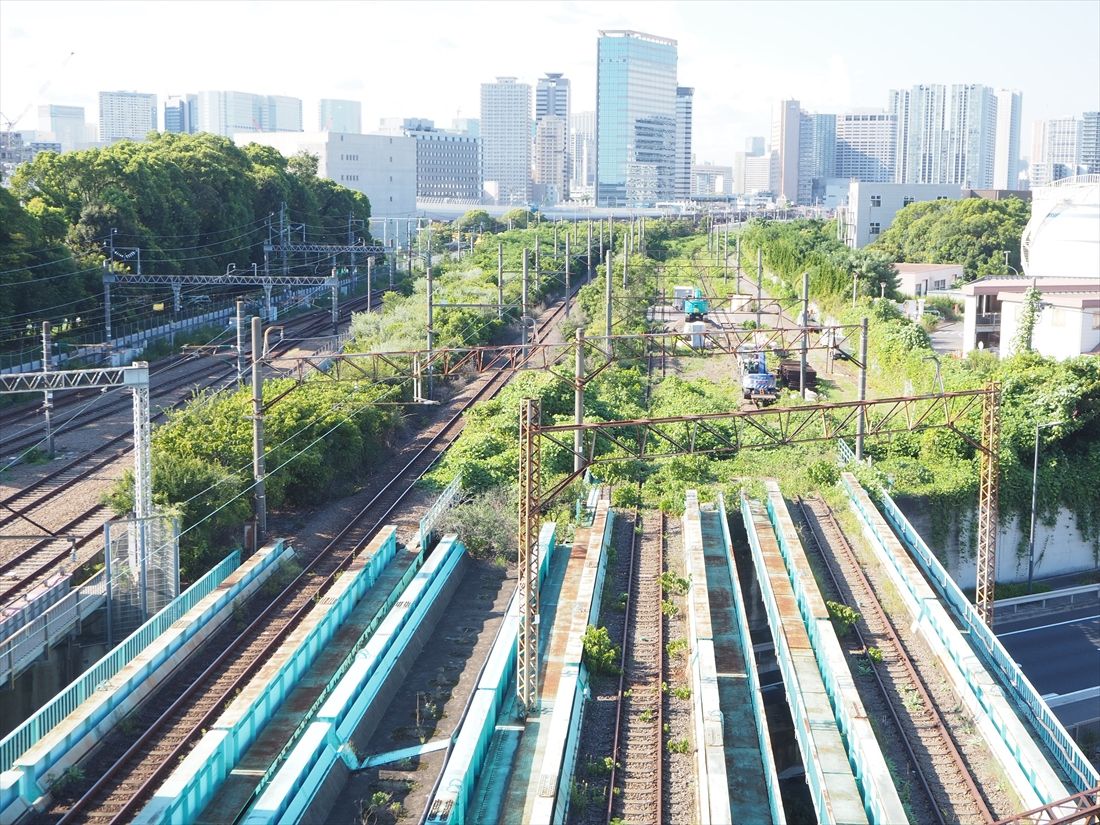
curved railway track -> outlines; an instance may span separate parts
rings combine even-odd
[[[994,818],[936,705],[924,680],[913,665],[909,655],[829,505],[823,499],[798,500],[804,524],[837,592],[842,592],[840,578],[844,579],[851,591],[869,631],[874,635],[882,659],[877,663],[869,658],[872,673],[905,749],[909,773],[916,777],[925,802],[921,807],[919,822],[931,817],[943,825],[950,822],[992,823]],[[866,638],[857,623],[854,627],[860,644],[868,650]]]
[[[53,524],[48,527],[56,535],[48,536],[17,552],[0,555],[0,604],[5,604],[55,572],[58,565],[75,560],[76,553],[99,539],[107,506],[97,503],[83,509],[60,525]],[[36,515],[36,511],[47,507],[60,495],[121,459],[131,451],[132,433],[123,432],[0,501],[0,529],[19,521],[43,531],[42,522],[47,520]],[[165,396],[182,388],[192,387],[199,392],[220,388],[237,375],[235,367],[221,368],[214,377],[196,383],[196,376],[207,373],[210,365],[196,362],[189,358],[196,366],[189,375],[155,387],[162,409],[150,419],[155,422],[187,400],[188,394],[166,404]],[[121,397],[121,403],[81,421],[82,425],[130,410],[131,403],[128,397]],[[307,333],[330,322],[327,318],[308,317],[296,332]],[[345,304],[348,316],[366,301],[366,295]],[[372,308],[380,301],[380,293],[376,292],[369,298]],[[279,346],[283,349],[291,345],[289,339]],[[74,536],[72,541],[55,536]],[[179,366],[184,361],[175,361],[171,366]]]
[[[217,632],[204,648],[184,662],[148,702],[136,711],[127,727],[144,731],[135,741],[117,729],[106,737],[103,745],[86,761],[85,774],[99,778],[77,801],[57,800],[40,821],[65,823],[88,822],[121,822],[133,817],[195,739],[302,619],[375,532],[412,491],[417,482],[463,430],[465,413],[476,401],[495,396],[515,374],[513,370],[485,373],[471,384],[469,396],[457,403],[458,409],[447,418],[432,425],[400,455],[404,463],[326,547],[308,557],[298,557],[304,569],[266,605],[250,604],[246,627],[240,632],[232,622]],[[555,322],[564,305],[559,303],[536,328],[539,335]]]

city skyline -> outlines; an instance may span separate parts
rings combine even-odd
[[[1100,23],[1100,4],[1081,2],[1044,3],[1044,18],[1066,32],[1056,44],[1043,41],[1012,45],[1026,33],[1033,4],[1002,3],[993,17],[987,4],[891,3],[869,20],[860,11],[866,4],[723,4],[527,3],[517,8],[500,4],[372,3],[369,7],[335,3],[312,3],[310,18],[291,17],[289,3],[219,3],[222,25],[212,31],[189,3],[34,3],[6,0],[0,4],[0,112],[22,129],[37,129],[37,107],[48,104],[84,106],[90,122],[96,114],[99,91],[125,90],[157,94],[159,111],[168,97],[217,89],[302,98],[304,122],[313,123],[321,97],[362,101],[364,131],[375,131],[382,117],[428,116],[440,123],[478,115],[480,84],[507,75],[532,85],[548,72],[562,72],[572,83],[572,112],[595,110],[596,46],[599,29],[628,28],[679,41],[679,83],[694,87],[694,143],[697,162],[730,163],[748,135],[768,134],[773,104],[784,98],[797,98],[807,110],[840,114],[852,108],[887,108],[889,90],[924,83],[976,83],[1023,92],[1022,136],[1031,135],[1034,122],[1100,108],[1100,63],[1093,42]],[[416,60],[411,65],[402,38],[372,37],[370,52],[362,51],[362,26],[417,32]],[[241,33],[251,31],[270,55],[297,54],[297,59],[267,59],[239,46]],[[125,50],[100,48],[121,36],[129,38]],[[194,50],[219,55],[217,60],[195,62]],[[150,36],[171,21],[172,39]],[[513,37],[537,23],[539,37]],[[950,14],[950,28],[934,24]],[[897,39],[900,20],[908,36]],[[783,42],[783,59],[776,58],[778,42]]]

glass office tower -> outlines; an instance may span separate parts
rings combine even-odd
[[[672,200],[675,195],[675,178],[677,94],[677,41],[631,31],[601,31],[598,43],[596,201],[599,206],[653,206],[657,201]]]

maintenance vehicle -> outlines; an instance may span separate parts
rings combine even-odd
[[[765,353],[761,350],[748,346],[743,346],[738,349],[738,360],[742,393],[744,399],[749,400],[758,406],[774,402],[778,396],[776,377],[768,371]]]

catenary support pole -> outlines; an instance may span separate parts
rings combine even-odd
[[[593,275],[592,260],[592,232],[591,219],[588,219],[587,224],[587,281],[591,281]]]
[[[261,319],[254,315],[251,320],[252,358],[253,464],[254,485],[254,505],[256,520],[256,547],[262,546],[266,535],[266,526],[265,465],[262,384],[262,366],[263,362],[261,324]]]
[[[47,390],[43,392],[43,411],[46,435],[46,451],[51,459],[55,456],[53,432],[51,423],[52,401],[52,392]],[[52,340],[52,324],[48,321],[42,321],[42,372],[48,372],[51,368]]]
[[[862,401],[866,399],[867,374],[868,370],[867,357],[868,331],[868,319],[864,316],[861,320],[860,345],[859,355],[860,365],[858,400]],[[863,457],[864,439],[866,416],[866,408],[861,406],[858,412],[855,456],[857,461],[862,461]]]
[[[503,244],[498,242],[497,269],[497,289],[498,319],[503,319],[503,285],[504,281],[503,260]]]
[[[564,249],[565,253],[564,268],[565,292],[565,317],[568,318],[570,314],[571,292],[571,273],[570,250],[570,239],[567,232],[564,239]]]
[[[610,352],[610,337],[612,333],[612,269],[613,253],[609,250],[606,257],[605,298],[605,335],[608,339],[607,344]]]
[[[802,311],[800,324],[802,328],[799,378],[800,394],[803,399],[807,398],[806,377],[806,370],[809,320],[808,311],[808,297],[809,273],[804,271],[802,281]]]
[[[575,391],[574,422],[578,426],[584,423],[584,336],[584,327],[579,327],[575,332],[575,366],[574,387]],[[578,472],[584,467],[583,448],[583,430],[574,430],[574,471]]]
[[[520,320],[521,330],[521,342],[523,355],[526,359],[527,354],[528,332],[528,302],[529,284],[528,251],[526,247],[523,249],[522,266],[521,301],[521,316]]]
[[[243,386],[245,379],[244,336],[244,316],[243,314],[244,302],[241,298],[237,298],[236,303],[236,350],[237,372],[237,382],[238,386]]]
[[[373,301],[373,279],[373,257],[367,257],[367,294],[368,298],[367,311],[370,313]]]
[[[757,278],[756,285],[757,289],[756,314],[756,327],[758,330],[761,326],[762,283],[763,268],[762,259],[762,249],[758,248],[757,253]]]

